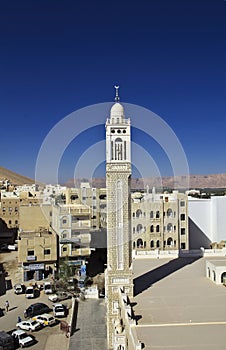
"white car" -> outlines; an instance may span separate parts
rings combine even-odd
[[[52,294],[53,292],[53,285],[49,282],[45,282],[43,288],[45,294]]]
[[[67,312],[67,311],[66,307],[62,304],[60,303],[56,303],[58,304],[53,305],[53,313],[55,317],[65,317]]]
[[[26,298],[35,298],[35,292],[34,287],[30,286],[26,288],[25,295]]]
[[[49,296],[48,299],[53,302],[64,300],[72,298],[72,295],[70,293],[62,291],[57,291],[56,293]]]
[[[41,324],[38,322],[34,320],[30,319],[31,320],[27,320],[19,322],[16,325],[16,327],[21,329],[24,330],[31,331],[35,331],[41,328]]]
[[[40,315],[34,316],[32,319],[38,322],[44,326],[50,326],[56,323],[56,318],[49,314],[42,314]]]
[[[17,344],[21,347],[29,346],[33,344],[34,343],[34,339],[25,332],[22,330],[16,330],[11,333],[13,334],[11,334]]]

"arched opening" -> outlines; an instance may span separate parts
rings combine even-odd
[[[160,212],[158,211],[156,211],[156,218],[160,218]]]
[[[151,211],[150,214],[150,218],[153,219],[154,215],[153,211]]]
[[[160,232],[160,226],[158,224],[156,227],[156,232]]]
[[[172,247],[173,245],[173,240],[170,236],[167,240],[167,245],[168,247]]]
[[[154,240],[151,240],[150,244],[150,248],[154,248]]]
[[[150,232],[154,232],[154,225],[151,225],[150,228]]]
[[[173,228],[173,226],[170,222],[168,225],[167,223],[167,230],[168,232],[172,232]]]
[[[139,208],[136,212],[136,216],[137,218],[142,217],[142,212]]]
[[[171,208],[170,207],[167,211],[167,215],[168,219],[169,217],[173,217],[173,212]]]
[[[157,240],[156,245],[157,248],[161,247],[160,246],[160,242],[161,241]]]
[[[224,283],[225,285],[226,281],[226,272],[223,272],[221,276],[221,283]]]
[[[213,281],[216,281],[216,274],[214,270],[213,271]]]
[[[142,228],[143,228],[142,224],[138,224],[137,227],[137,233],[142,233]]]
[[[137,241],[137,248],[143,248],[143,241],[140,237]]]

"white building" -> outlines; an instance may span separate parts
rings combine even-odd
[[[191,197],[188,197],[188,204],[189,226],[190,245],[190,249],[197,249],[201,247],[208,248],[210,247],[210,243],[215,242],[219,242],[226,239],[226,196],[213,196],[208,199],[203,199]]]

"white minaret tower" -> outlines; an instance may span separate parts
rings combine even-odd
[[[119,311],[118,292],[121,288],[130,298],[133,294],[132,267],[131,213],[131,198],[130,191],[131,169],[131,134],[130,119],[125,118],[123,106],[119,102],[119,97],[118,92],[119,86],[115,86],[116,91],[115,102],[112,107],[110,113],[110,117],[106,122],[106,176],[107,198],[107,259],[106,282],[107,310],[107,325],[108,343],[109,349],[114,349],[114,343],[115,325],[119,315]]]

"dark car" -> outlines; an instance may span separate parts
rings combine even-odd
[[[24,317],[32,317],[40,314],[47,313],[53,310],[47,305],[43,303],[33,303],[35,304],[31,304],[24,312]]]
[[[5,350],[14,350],[14,342],[13,337],[9,334],[3,331],[0,331],[0,349]]]

